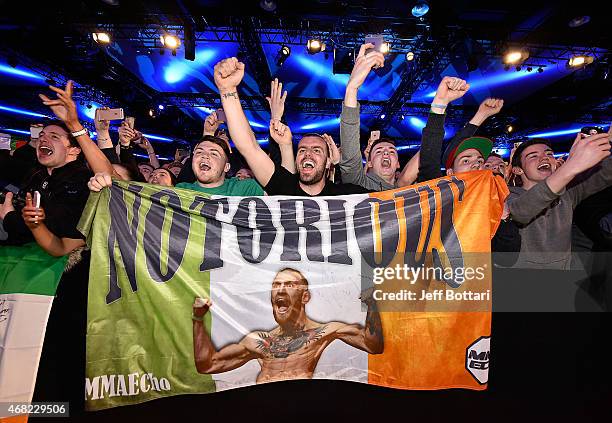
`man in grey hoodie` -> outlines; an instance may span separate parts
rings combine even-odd
[[[512,160],[513,172],[521,181],[522,187],[510,187],[510,195],[507,201],[511,217],[519,226],[522,241],[520,255],[515,267],[557,269],[569,269],[571,261],[571,230],[573,210],[582,200],[612,184],[612,159],[610,159],[610,134],[587,135],[578,133],[566,162],[558,168],[550,144],[545,139],[532,139],[520,145],[516,150]]]

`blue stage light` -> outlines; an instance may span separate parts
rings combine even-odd
[[[386,116],[385,114],[381,114],[380,117],[381,120],[383,120],[387,117]]]
[[[134,156],[142,158],[149,159],[149,156],[141,153],[132,153]],[[163,160],[174,161],[174,157],[169,157],[157,156],[159,160],[160,159]]]
[[[249,121],[249,123],[252,127],[259,128],[267,128],[269,127],[265,125],[254,121]]]
[[[312,123],[304,125],[299,129],[303,130],[309,130],[316,129],[329,126],[337,125],[341,122],[339,116],[338,118],[330,119]]]
[[[425,1],[420,1],[413,7],[411,12],[413,16],[419,18],[425,15],[429,12],[429,6],[427,2]]]
[[[2,128],[1,130],[0,128],[0,132],[8,132],[20,134],[30,135],[30,131],[16,129],[8,128]]]
[[[160,136],[158,135],[147,134],[143,134],[145,137],[154,140],[156,140],[164,142],[173,142],[173,140],[169,138]]]
[[[527,135],[528,138],[547,138],[560,136],[569,135],[573,134],[574,135],[580,132],[581,127],[576,127],[576,128],[554,131],[538,133]]]
[[[411,150],[417,149],[421,146],[417,145],[409,145],[407,146],[398,146],[396,147],[397,151],[400,151]]]
[[[302,55],[297,54],[295,58],[310,74],[313,74],[318,77],[333,81],[338,84],[344,86],[348,83],[349,75],[345,74],[334,74],[332,68],[312,58]]]
[[[2,65],[0,65],[0,73],[3,73],[16,76],[44,81],[45,78],[37,74],[26,71],[8,66]]]
[[[159,111],[160,110],[164,110],[164,105],[160,104],[158,106]]]
[[[542,72],[507,72],[501,71],[489,76],[481,77],[478,79],[468,79],[467,81],[470,85],[470,89],[468,93],[481,89],[499,85],[523,78],[532,76],[540,75],[549,68],[542,68]],[[431,91],[423,97],[426,98],[434,98],[437,91]]]
[[[422,119],[415,117],[410,117],[409,120],[410,125],[418,129],[423,129],[426,125],[426,121],[425,123]]]
[[[0,111],[3,111],[11,113],[19,114],[41,118],[48,118],[48,116],[30,111],[22,109],[6,106],[4,106],[0,105]]]

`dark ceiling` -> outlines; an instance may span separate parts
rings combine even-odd
[[[425,119],[429,100],[423,95],[435,88],[442,75],[451,73],[480,82],[482,86],[449,113],[450,132],[467,120],[484,96],[499,96],[508,100],[504,112],[482,130],[502,142],[511,141],[503,130],[510,121],[519,129],[518,135],[581,124],[609,122],[611,93],[609,21],[599,2],[564,3],[545,1],[430,1],[431,9],[423,21],[411,16],[412,1],[277,1],[278,7],[272,14],[261,9],[258,1],[241,2],[182,0],[156,1],[118,0],[119,6],[110,6],[108,1],[89,0],[54,2],[0,1],[0,30],[0,62],[32,71],[60,83],[73,78],[81,87],[77,96],[83,102],[125,107],[147,131],[175,139],[194,140],[200,132],[204,113],[195,106],[215,108],[218,101],[211,84],[211,63],[202,64],[197,76],[192,67],[199,63],[185,61],[182,50],[173,58],[168,52],[162,59],[155,44],[160,30],[170,29],[184,37],[185,26],[193,28],[199,47],[211,46],[219,59],[235,50],[246,63],[249,76],[242,95],[251,121],[266,124],[266,92],[271,77],[281,76],[290,90],[286,118],[297,134],[311,127],[337,134],[337,122],[330,118],[338,116],[343,91],[342,78],[331,74],[333,58],[307,55],[302,47],[309,36],[321,36],[330,48],[359,46],[365,34],[384,32],[394,48],[386,75],[369,79],[364,87],[367,98],[362,97],[364,132],[377,127],[407,144],[419,143],[419,128],[404,124],[401,116]],[[46,85],[0,74],[0,103],[48,114],[35,96]],[[534,72],[520,79],[504,75],[499,57],[507,45],[529,46]],[[596,56],[595,63],[575,72],[565,69],[566,58],[577,52],[588,52]],[[109,28],[116,46],[102,48],[91,41],[90,32],[97,27]],[[274,53],[283,42],[292,46],[292,58],[280,69],[274,63]],[[23,127],[28,118],[0,113],[0,127]],[[568,21],[583,14],[591,17],[589,24],[570,29]],[[419,56],[412,67],[404,63],[403,52],[412,50]],[[154,120],[147,116],[147,111],[158,104],[167,106]],[[167,76],[171,66],[186,70],[175,78]],[[143,60],[151,64],[153,75],[143,74]],[[546,69],[540,78],[535,71],[538,65]],[[253,127],[264,138],[266,128]],[[495,85],[491,75],[505,80]],[[163,68],[165,80],[158,80]],[[558,144],[566,148],[567,138]]]

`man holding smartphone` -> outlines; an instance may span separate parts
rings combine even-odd
[[[522,240],[520,255],[516,267],[529,268],[570,269],[571,260],[571,227],[574,208],[584,199],[612,185],[612,160],[610,156],[610,143],[609,134],[587,135],[583,133],[578,133],[566,162],[558,169],[551,145],[544,139],[532,139],[520,145],[516,150],[512,160],[513,172],[519,179],[523,186],[510,188],[508,203],[511,217],[519,226]],[[592,171],[579,181],[574,178],[588,170]]]

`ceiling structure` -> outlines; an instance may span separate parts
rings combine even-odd
[[[391,47],[385,68],[369,76],[360,92],[364,143],[370,130],[377,129],[396,139],[405,154],[416,151],[436,85],[445,74],[468,79],[470,92],[450,108],[446,126],[449,137],[471,117],[480,102],[490,96],[502,98],[507,102],[503,112],[484,126],[482,133],[494,137],[502,149],[515,139],[539,133],[568,132],[554,139],[561,149],[566,149],[573,129],[590,124],[607,125],[611,117],[610,40],[604,13],[598,3],[575,5],[534,0],[495,4],[488,1],[430,1],[430,12],[421,19],[410,15],[414,1],[367,0],[347,1],[326,0],[303,2],[277,0],[275,12],[263,11],[258,1],[241,2],[190,0],[72,0],[61,2],[21,2],[19,7],[0,0],[0,5],[6,12],[0,18],[0,90],[0,127],[27,130],[27,123],[50,113],[38,100],[37,93],[46,91],[48,83],[61,84],[72,78],[77,84],[76,96],[85,121],[90,123],[96,106],[123,107],[145,133],[158,136],[159,148],[167,157],[175,146],[170,141],[194,141],[201,134],[203,118],[220,104],[213,80],[212,67],[221,59],[237,55],[247,66],[240,92],[247,116],[259,140],[267,140],[268,106],[264,96],[269,94],[270,80],[277,77],[289,91],[285,116],[294,134],[318,131],[338,136],[340,108],[349,73],[334,73],[334,56],[357,50],[367,34],[382,33]],[[504,68],[501,57],[508,47],[528,48],[530,55],[520,70]],[[159,36],[165,32],[177,34],[182,42],[175,55],[161,47]],[[567,59],[579,53],[594,57],[593,63],[579,70],[566,68]],[[106,47],[94,43],[90,35],[95,29],[110,32],[113,42]],[[306,50],[306,42],[313,37],[326,43],[326,51],[311,56]],[[292,51],[281,67],[276,62],[276,55],[283,44]],[[567,24],[578,16],[590,16],[590,22],[574,29]],[[185,51],[190,39],[194,43],[195,61],[185,60]],[[504,130],[509,123],[517,129],[509,135]],[[406,52],[414,52],[414,61],[406,60]],[[35,115],[14,113],[7,109],[27,111]],[[156,111],[155,119],[147,115],[150,108]]]

